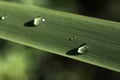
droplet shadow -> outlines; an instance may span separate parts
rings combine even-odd
[[[76,56],[74,55],[79,55],[81,54],[77,52],[78,48],[74,48],[76,49],[73,49],[69,51],[65,54],[70,55]]]
[[[31,20],[25,23],[24,24],[25,27],[35,27],[34,23],[33,25],[34,21],[35,20]]]

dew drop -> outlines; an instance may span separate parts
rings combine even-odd
[[[87,53],[88,51],[88,45],[86,44],[82,44],[78,49],[78,51],[76,52],[83,54],[83,53]]]
[[[33,24],[36,26],[46,21],[45,18],[41,17],[37,17],[35,18],[34,19]]]
[[[79,45],[81,46],[70,50],[65,54],[70,55],[74,56],[83,54],[88,52],[88,45],[84,43],[85,44]]]
[[[71,41],[75,40],[75,38],[69,38],[69,41]]]
[[[32,27],[40,25],[46,21],[47,20],[43,17],[35,17],[35,18],[31,20],[24,23],[24,26],[28,27]]]
[[[6,16],[2,16],[1,15],[0,20],[4,20],[8,17]]]

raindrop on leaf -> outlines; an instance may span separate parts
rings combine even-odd
[[[77,52],[82,54],[83,53],[87,53],[88,51],[88,45],[86,44],[82,44],[78,49],[78,51]]]
[[[34,18],[34,20],[33,24],[36,26],[43,23],[44,21],[45,23],[45,18],[41,17],[38,17]]]
[[[2,16],[1,15],[0,20],[4,20],[8,17],[6,16]]]

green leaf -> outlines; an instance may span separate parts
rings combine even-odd
[[[116,71],[120,72],[120,36],[119,38],[120,30],[120,23],[104,20],[97,19],[78,15],[63,12],[55,11],[33,6],[15,4],[11,3],[0,2],[0,16],[5,15],[9,16],[5,19],[0,21],[0,38],[8,40],[39,49],[50,52],[77,60],[102,67]],[[74,49],[79,47],[80,45],[87,43],[89,48],[88,53],[80,55],[68,55],[67,53]],[[45,17],[46,21],[45,22],[35,27],[35,26],[30,27],[29,25],[27,26],[23,25],[27,22],[28,22],[38,16]],[[70,38],[74,38],[74,40],[70,40]]]

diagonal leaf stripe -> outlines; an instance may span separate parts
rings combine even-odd
[[[55,11],[42,8],[33,6],[23,5],[11,3],[12,4],[5,2],[0,2],[0,16],[5,15],[9,16],[4,20],[0,20],[0,38],[8,40],[35,48],[50,52],[59,55],[71,58],[77,60],[81,61],[98,66],[102,67],[119,72],[120,72],[120,23],[111,21],[103,20],[89,17],[63,12]],[[74,50],[83,44],[87,44],[89,48],[87,49],[89,49],[88,53],[82,54],[83,55],[68,55],[67,53],[73,50],[73,54],[74,54]],[[39,16],[43,17],[47,20],[45,22],[37,26],[32,26],[28,25],[26,26],[25,24],[33,19]]]

